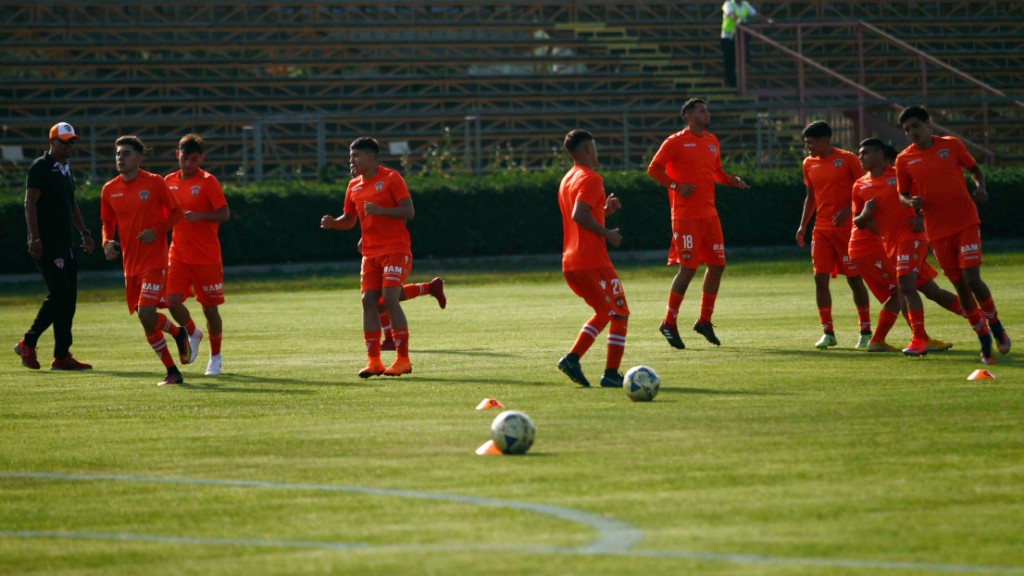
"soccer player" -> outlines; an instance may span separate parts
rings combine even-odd
[[[53,326],[54,342],[52,370],[88,370],[93,366],[74,359],[70,352],[72,341],[72,327],[77,301],[77,262],[72,239],[72,227],[80,233],[82,249],[89,254],[94,248],[94,242],[90,231],[85,225],[75,198],[75,185],[69,161],[79,138],[70,124],[61,122],[51,128],[49,134],[49,151],[31,163],[28,171],[24,206],[28,237],[28,251],[46,284],[49,293],[42,304],[32,325],[15,347],[23,365],[31,369],[40,369],[36,349],[39,338],[48,327]]]
[[[923,303],[918,292],[918,287],[931,282],[937,274],[926,262],[928,247],[924,234],[917,229],[920,225],[914,213],[901,204],[896,189],[896,170],[887,164],[885,158],[886,145],[876,137],[861,142],[858,151],[859,160],[866,174],[856,181],[853,188],[854,223],[859,228],[870,228],[878,233],[887,251],[882,266],[888,272],[895,271],[900,296],[905,303],[912,332],[911,341],[903,351],[906,356],[923,356],[929,351],[929,338],[925,329]],[[898,316],[887,305],[880,316],[878,329],[869,346],[869,351],[886,351],[885,337]]]
[[[379,144],[373,138],[361,137],[351,143],[349,161],[352,178],[346,190],[343,213],[337,218],[325,214],[321,219],[321,228],[347,230],[360,223],[362,235],[362,257],[360,281],[362,294],[363,328],[368,359],[367,364],[358,374],[362,379],[380,375],[397,376],[413,372],[408,350],[409,331],[407,320],[400,303],[403,285],[411,269],[412,261],[410,236],[404,222],[413,220],[415,216],[414,206],[405,181],[398,172],[379,164]],[[378,312],[378,303],[381,297],[392,320],[396,357],[391,366],[385,368],[380,358],[382,329]]]
[[[996,363],[992,351],[992,338],[996,340],[1000,353],[1007,354],[1010,350],[1010,339],[1000,321],[990,290],[981,277],[980,268],[982,261],[980,223],[976,203],[984,203],[988,199],[984,174],[960,140],[954,137],[932,136],[929,112],[922,107],[912,106],[903,110],[899,118],[900,125],[912,143],[896,158],[897,183],[902,202],[923,215],[925,232],[934,254],[945,275],[954,285],[966,315],[981,342],[981,361],[987,365]],[[975,186],[973,193],[968,193],[963,175],[964,170],[969,172]]]
[[[679,268],[671,284],[666,316],[659,330],[673,348],[684,349],[685,345],[678,332],[677,317],[687,289],[701,262],[706,264],[699,318],[692,328],[714,345],[720,345],[711,320],[725,264],[725,252],[723,235],[715,204],[715,182],[745,190],[750,187],[739,177],[727,174],[722,168],[719,141],[708,131],[711,116],[704,99],[694,98],[684,103],[680,112],[687,128],[668,137],[662,144],[648,167],[648,174],[667,188],[670,202],[673,238],[669,251],[668,265],[678,264]]]
[[[188,134],[180,139],[176,154],[180,169],[164,178],[168,188],[184,212],[184,218],[174,229],[170,248],[167,281],[167,297],[169,310],[174,319],[186,329],[189,335],[192,361],[194,361],[204,334],[195,324],[184,301],[193,290],[204,314],[210,343],[210,354],[205,375],[218,375],[222,370],[221,348],[223,325],[218,306],[224,303],[221,250],[218,235],[219,225],[230,218],[230,211],[221,186],[217,178],[199,167],[204,160],[205,142],[198,134]]]
[[[848,151],[832,146],[831,141],[832,129],[826,121],[815,121],[806,126],[801,133],[809,155],[804,160],[802,166],[806,194],[799,226],[795,236],[798,246],[805,247],[806,227],[812,216],[817,215],[812,233],[811,252],[816,292],[816,300],[823,333],[815,347],[825,349],[838,345],[832,318],[832,299],[829,285],[831,276],[840,273],[847,277],[860,322],[860,338],[856,347],[866,349],[871,337],[870,301],[865,286],[848,254],[848,247],[851,241],[851,192],[853,183],[863,175],[857,156]]]
[[[179,384],[185,382],[182,375],[168,351],[163,332],[169,333],[176,343],[182,364],[188,364],[193,356],[186,330],[169,322],[165,316],[157,311],[157,307],[165,301],[168,258],[167,232],[183,218],[183,212],[159,175],[140,170],[148,149],[139,136],[125,135],[115,141],[115,160],[119,175],[105,184],[101,193],[102,245],[106,259],[111,262],[123,253],[123,268],[125,277],[126,299],[130,314],[137,312],[148,342],[165,367],[168,375],[158,385]],[[120,239],[115,241],[115,232]]]
[[[598,162],[598,150],[593,136],[589,131],[576,129],[569,132],[564,138],[564,146],[571,156],[574,164],[561,181],[558,194],[558,201],[563,221],[563,250],[562,265],[563,273],[570,288],[594,309],[594,314],[583,326],[569,353],[558,362],[558,367],[574,382],[585,387],[591,386],[581,369],[580,360],[595,341],[600,332],[610,323],[605,371],[599,383],[603,387],[622,388],[623,377],[619,370],[625,347],[629,310],[621,283],[608,256],[607,244],[618,247],[623,239],[618,228],[610,229],[605,226],[605,218],[620,209],[620,201],[612,194],[606,195],[602,177],[594,171]]]

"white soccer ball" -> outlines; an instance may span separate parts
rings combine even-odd
[[[623,387],[627,396],[634,401],[650,401],[658,394],[660,387],[660,379],[656,373],[650,368],[645,366],[637,366],[630,369],[625,373]]]
[[[490,435],[492,440],[501,452],[505,454],[522,454],[528,451],[534,442],[535,428],[531,418],[521,411],[507,410],[498,415],[492,423]]]

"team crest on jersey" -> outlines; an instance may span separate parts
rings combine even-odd
[[[713,155],[717,154],[717,150],[715,145],[709,144],[708,147],[710,151]]]
[[[888,178],[887,182],[890,187],[896,187],[897,183],[897,179],[895,177],[892,177]]]
[[[938,152],[939,157],[945,160],[949,158],[949,150],[947,149],[940,149]]]
[[[57,269],[64,269],[65,263],[64,259],[60,258],[54,260],[54,264]]]
[[[199,185],[196,185],[191,187],[191,192],[193,197],[197,197],[199,195],[201,188]]]
[[[384,187],[385,186],[383,181],[382,181],[375,183],[375,189],[378,193],[379,192],[383,191]]]
[[[150,192],[147,190],[141,190],[138,195],[141,202],[146,202],[150,196]]]
[[[681,256],[684,261],[688,261],[690,260],[692,256],[690,251],[684,251]]]
[[[840,158],[833,161],[833,164],[835,168],[841,168],[843,165],[843,159]]]

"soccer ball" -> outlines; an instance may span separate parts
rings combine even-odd
[[[660,380],[658,376],[651,368],[644,366],[637,366],[628,370],[625,375],[623,387],[627,396],[634,401],[650,401],[658,394],[660,387]]]
[[[528,451],[534,442],[535,428],[530,418],[523,412],[512,410],[507,410],[498,415],[492,423],[490,435],[492,440],[501,452],[505,454],[522,454]]]

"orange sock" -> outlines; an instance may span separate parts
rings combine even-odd
[[[409,331],[407,327],[403,329],[393,329],[393,336],[396,348],[397,356],[406,358],[409,356],[408,347]]]
[[[379,358],[381,353],[380,344],[381,331],[364,331],[364,338],[368,357],[373,358]]]
[[[392,329],[390,316],[388,312],[384,311],[379,313],[380,321],[382,329],[385,339],[392,338]]]
[[[957,296],[954,296],[954,299],[949,308],[950,311],[962,317],[966,316],[959,299]]]
[[[984,301],[978,301],[978,305],[989,323],[995,323],[999,321],[997,309],[991,296]]]
[[[859,318],[860,332],[863,334],[867,334],[871,332],[870,306],[857,306],[856,310]]]
[[[818,307],[823,332],[828,333],[834,333],[833,321],[832,317],[831,306]]]
[[[608,337],[607,351],[606,370],[613,370],[617,371],[620,367],[625,348],[627,329],[627,321],[622,319],[615,318],[611,320],[611,324]]]
[[[146,333],[146,339],[165,367],[169,369],[175,366],[174,361],[168,349],[163,333],[160,330]]]
[[[965,315],[969,323],[979,337],[983,337],[990,332],[984,317],[980,309],[976,307],[972,310],[968,311],[965,310]]]
[[[699,321],[707,323],[710,323],[712,315],[714,311],[715,303],[717,298],[717,294],[702,293]]]
[[[882,309],[879,314],[878,324],[871,340],[874,343],[881,343],[885,341],[887,335],[898,319],[898,314]]]
[[[410,300],[427,293],[429,288],[428,283],[424,282],[425,283],[419,283],[403,285],[404,300]]]
[[[218,355],[221,351],[222,333],[213,334],[212,332],[208,334],[209,339],[210,351],[211,355]]]
[[[925,314],[923,309],[909,309],[909,315],[913,337],[916,339],[927,340],[928,338],[924,324],[924,316]]]
[[[594,314],[582,327],[576,340],[571,348],[570,353],[582,358],[608,323],[608,318]]]
[[[670,291],[667,308],[667,311],[665,319],[665,323],[671,325],[677,325],[677,318],[681,304],[684,298],[684,294],[680,294]]]
[[[177,337],[180,331],[179,327],[176,325],[162,313],[157,313],[157,326],[160,331],[170,334],[173,337]]]

